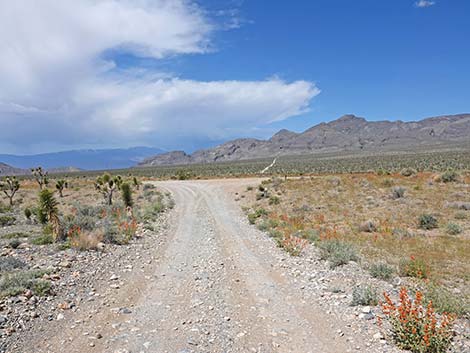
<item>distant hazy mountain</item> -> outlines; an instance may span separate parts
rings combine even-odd
[[[25,174],[29,171],[27,171],[23,169],[13,167],[4,163],[1,163],[0,161],[0,179],[5,176],[18,175]]]
[[[189,155],[181,151],[165,153],[144,160],[139,166],[150,166],[216,162],[241,160],[288,155],[314,154],[332,152],[351,152],[412,151],[418,149],[458,147],[463,144],[470,145],[470,113],[457,115],[434,117],[415,122],[389,121],[369,121],[353,115],[346,115],[334,121],[319,124],[301,133],[297,133],[283,129],[267,140],[252,139],[248,138],[233,140],[213,148],[201,150]]]
[[[77,150],[31,155],[18,155],[0,154],[0,161],[7,164],[20,168],[28,169],[33,167],[40,166],[46,169],[62,169],[66,168],[71,170],[74,168],[87,170],[108,169],[127,168],[133,166],[147,158],[165,152],[159,148],[143,147],[136,147],[127,149],[108,149],[86,150]]]

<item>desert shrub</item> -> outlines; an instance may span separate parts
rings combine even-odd
[[[77,230],[78,231],[73,232],[69,239],[71,248],[72,247],[82,251],[89,250],[93,250],[97,249],[98,244],[103,240],[103,233],[98,231],[86,232],[81,231]]]
[[[11,212],[11,206],[8,206],[4,204],[4,203],[0,201],[0,213],[4,213]]]
[[[450,346],[453,335],[452,329],[453,317],[444,313],[439,319],[435,312],[431,302],[425,307],[422,293],[418,290],[414,299],[410,297],[405,287],[400,290],[399,304],[395,304],[385,292],[385,302],[382,306],[383,312],[390,323],[392,328],[394,340],[400,348],[416,353],[439,353],[446,352]]]
[[[372,264],[370,267],[369,271],[372,277],[377,278],[384,280],[390,280],[394,273],[394,269],[386,263],[380,262],[381,263]]]
[[[143,219],[147,221],[150,221],[154,219],[161,213],[165,211],[166,207],[162,197],[161,196],[151,204],[144,209]]]
[[[381,184],[382,184],[383,187],[391,187],[394,183],[395,182],[391,179],[387,178],[383,180]]]
[[[122,245],[120,232],[117,226],[111,222],[105,222],[104,226],[103,237],[103,242],[107,243],[112,244]]]
[[[378,297],[377,290],[369,286],[356,286],[353,290],[352,296],[352,300],[351,305],[353,306],[357,306],[361,305],[364,306],[369,305],[374,306],[378,304]]]
[[[464,212],[457,212],[454,216],[455,219],[459,220],[463,220],[467,219],[467,214]]]
[[[19,232],[11,232],[13,233],[8,233],[1,236],[1,238],[5,239],[9,239],[24,238],[28,237],[28,235],[27,233]]]
[[[278,240],[278,245],[281,247],[292,256],[300,256],[300,255],[307,244],[307,241],[303,239],[290,235],[284,235],[283,239],[279,241]]]
[[[26,267],[26,263],[19,259],[15,257],[7,256],[4,256],[0,257],[0,272],[9,272],[13,270],[18,269],[24,268]]]
[[[426,230],[429,230],[434,229],[438,227],[438,221],[433,215],[429,214],[423,214],[419,217],[418,224],[419,228]]]
[[[30,220],[32,215],[32,211],[28,208],[25,208],[24,210],[24,214],[27,220]]]
[[[458,173],[452,170],[449,170],[440,175],[440,180],[445,183],[455,182],[457,181],[459,176]]]
[[[428,284],[426,287],[425,294],[426,304],[431,302],[436,311],[440,313],[445,313],[454,314],[458,316],[464,316],[470,314],[470,305],[464,300],[452,293],[444,287],[433,284]]]
[[[253,189],[253,187],[251,186],[247,186],[246,191],[252,191]]]
[[[145,183],[143,186],[143,191],[150,190],[155,190],[156,188],[156,186],[152,184],[148,183]]]
[[[36,237],[31,240],[31,243],[35,245],[45,245],[52,244],[54,241],[53,235],[50,233],[46,233]]]
[[[393,228],[392,233],[394,235],[403,238],[411,238],[415,236],[415,235],[411,230],[407,229],[397,228]]]
[[[13,249],[16,249],[17,248],[21,245],[21,241],[17,239],[14,239],[10,240],[10,241],[8,245]]]
[[[30,270],[32,271],[17,272],[9,274],[4,275],[0,280],[0,297],[14,296],[23,293],[26,289],[32,290],[35,295],[41,296],[47,294],[50,290],[50,283],[46,281],[40,279],[45,273],[44,271],[36,270]]]
[[[259,223],[258,228],[259,230],[264,231],[268,231],[273,228],[275,228],[279,226],[279,222],[277,220],[271,219],[267,218],[269,219],[264,219]]]
[[[380,176],[390,175],[391,174],[390,171],[387,170],[383,168],[378,168],[376,172],[377,175]]]
[[[409,177],[414,175],[418,173],[417,172],[415,169],[411,168],[406,168],[402,169],[400,173],[402,176]]]
[[[268,231],[269,236],[275,239],[282,239],[283,235],[283,234],[280,230],[273,228]]]
[[[317,230],[313,229],[308,229],[306,230],[301,230],[296,233],[296,236],[300,238],[304,239],[310,242],[311,243],[315,243],[319,241],[319,234]]]
[[[120,185],[120,187],[122,200],[126,208],[127,207],[131,207],[133,206],[132,191],[130,184],[129,184],[126,182],[125,182]]]
[[[71,229],[75,227],[79,227],[83,231],[92,231],[99,227],[100,223],[105,216],[111,214],[112,210],[102,206],[93,206],[77,204],[74,207],[74,215],[67,215],[63,220],[63,227],[65,232],[69,233]]]
[[[249,213],[247,217],[248,217],[248,220],[250,224],[255,224],[257,219],[258,219],[258,216],[254,213]]]
[[[6,215],[1,215],[0,218],[0,226],[4,226],[2,227],[14,225],[15,221],[16,223],[16,219],[14,216]]]
[[[455,223],[449,222],[446,227],[446,232],[450,235],[457,235],[461,233],[462,232],[462,228],[457,224]]]
[[[399,267],[400,275],[407,277],[412,277],[424,279],[428,277],[428,267],[424,260],[411,256],[409,259],[404,259],[400,261]]]
[[[349,263],[351,261],[358,261],[359,257],[357,254],[356,250],[351,244],[335,239],[330,240],[325,240],[319,243],[319,247],[321,252],[321,258],[330,261],[330,267],[333,268]]]
[[[404,187],[400,186],[396,186],[392,188],[392,195],[393,199],[396,199],[403,198],[405,194],[406,190]]]
[[[280,202],[280,198],[277,196],[271,196],[269,199],[269,204],[272,205],[278,205]]]
[[[367,232],[371,233],[372,232],[376,232],[378,229],[377,223],[372,220],[367,220],[359,225],[358,227],[360,232]]]

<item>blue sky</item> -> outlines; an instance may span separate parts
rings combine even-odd
[[[33,0],[0,3],[0,122],[4,128],[0,132],[0,153],[36,153],[78,148],[124,147],[142,145],[190,151],[236,137],[268,137],[280,128],[302,131],[320,122],[332,120],[350,112],[372,120],[390,119],[413,120],[431,116],[469,112],[470,54],[469,0],[392,0],[314,0],[278,1],[244,0],[78,0],[66,5],[54,0],[43,0],[40,6]]]
[[[186,75],[197,78],[253,80],[274,75],[290,80],[303,79],[315,82],[323,92],[312,101],[310,113],[275,124],[276,127],[287,127],[294,130],[303,130],[318,122],[334,119],[346,113],[353,113],[373,120],[388,119],[415,120],[425,117],[466,112],[470,112],[470,27],[468,23],[470,12],[470,1],[436,1],[434,5],[422,8],[415,6],[416,2],[407,0],[362,0],[358,1],[342,0],[321,0],[273,1],[269,2],[253,0],[243,2],[239,8],[241,17],[247,21],[238,30],[222,33],[218,37],[219,51],[209,56],[189,58],[182,63],[180,69]],[[203,2],[209,7],[220,8],[220,1]]]

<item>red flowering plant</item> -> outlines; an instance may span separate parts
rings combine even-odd
[[[391,325],[395,341],[400,348],[409,350],[414,353],[441,353],[447,351],[453,338],[452,324],[454,320],[453,316],[445,313],[438,317],[434,310],[432,301],[429,301],[427,305],[423,305],[423,296],[421,292],[417,291],[414,299],[409,295],[406,288],[401,288],[399,298],[399,304],[395,304],[388,295],[384,292],[385,301],[382,305],[383,312],[388,319]]]

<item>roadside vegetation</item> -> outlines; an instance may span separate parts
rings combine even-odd
[[[264,181],[256,188],[247,189],[243,200],[249,221],[275,239],[276,243],[292,255],[300,256],[309,243],[318,249],[320,258],[326,261],[332,270],[355,261],[372,277],[388,282],[394,281],[402,285],[400,296],[394,299],[391,295],[378,293],[373,287],[365,286],[354,288],[352,305],[367,305],[376,306],[382,301],[384,316],[398,346],[413,352],[444,352],[451,344],[453,322],[459,318],[468,319],[470,314],[470,197],[470,172],[449,170],[437,173],[406,170],[395,172],[383,170],[376,172],[349,174],[314,175],[297,178],[285,178],[273,177]],[[298,244],[296,252],[291,250],[290,243]],[[406,316],[407,325],[401,320]]]
[[[47,248],[46,252],[78,251],[106,251],[108,247],[125,245],[142,234],[142,230],[154,230],[153,223],[160,214],[175,205],[170,194],[164,194],[153,185],[144,183],[143,178],[129,175],[125,177],[106,173],[97,177],[71,176],[50,177],[41,167],[32,170],[32,177],[19,179],[12,177],[3,177],[0,181],[0,189],[5,197],[0,202],[0,245],[5,249],[0,257],[0,297],[30,294],[41,296],[50,292],[51,284],[47,279],[48,268],[39,269],[28,258],[30,252],[34,253],[36,249]]]

